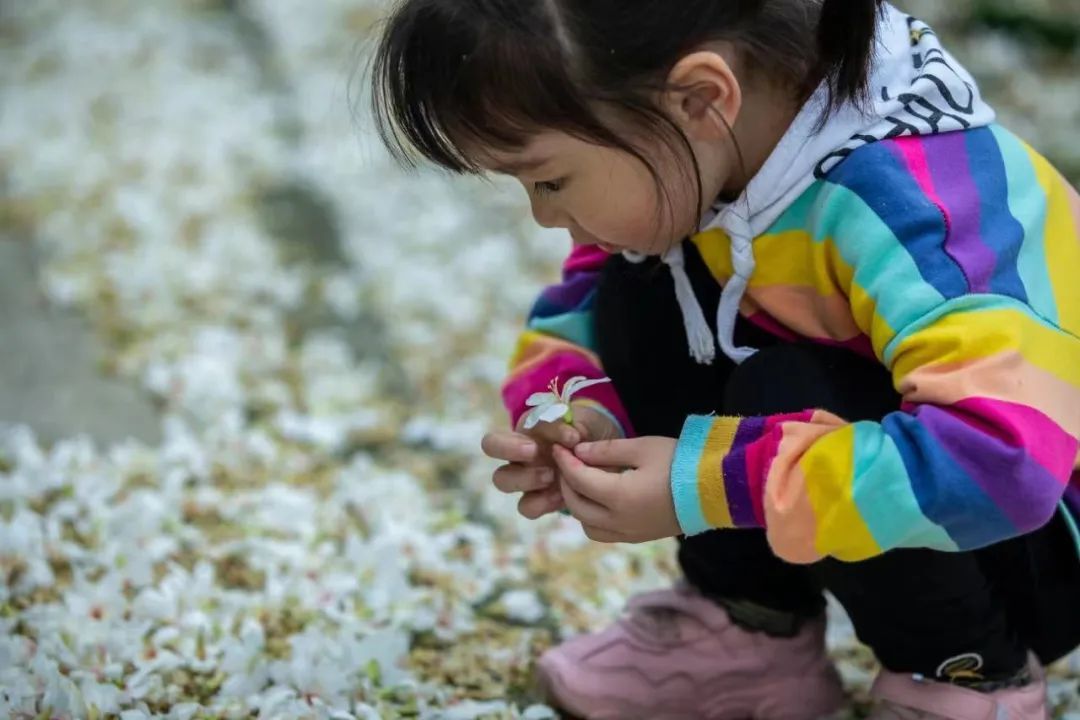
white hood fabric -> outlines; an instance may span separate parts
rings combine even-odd
[[[986,126],[995,121],[994,111],[982,100],[973,77],[943,48],[930,27],[887,4],[880,21],[870,87],[872,102],[864,113],[850,104],[835,112],[823,128],[818,128],[829,90],[823,85],[808,101],[769,158],[739,198],[729,205],[717,205],[704,220],[702,231],[721,229],[729,236],[734,273],[724,287],[717,313],[717,339],[724,354],[739,364],[754,354],[755,349],[735,346],[734,331],[740,307],[756,265],[752,240],[765,232],[815,182],[856,149],[871,142],[903,136],[937,134]],[[711,364],[715,359],[717,346],[685,272],[682,246],[677,246],[662,258],[672,272],[692,357],[701,364]],[[634,262],[642,258],[627,256]]]

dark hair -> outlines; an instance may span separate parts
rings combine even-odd
[[[372,101],[380,135],[394,156],[404,164],[415,165],[416,154],[456,173],[482,172],[469,147],[520,149],[537,131],[551,129],[627,152],[646,165],[659,181],[653,163],[600,113],[601,108],[612,109],[632,127],[658,132],[693,168],[692,180],[699,185],[696,161],[684,133],[656,105],[652,94],[665,88],[669,72],[684,55],[711,41],[731,41],[747,74],[761,74],[786,87],[802,102],[824,81],[829,87],[829,100],[822,121],[844,103],[865,100],[878,13],[885,0],[400,0],[386,25],[374,60]]]

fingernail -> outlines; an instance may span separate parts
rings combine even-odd
[[[555,480],[555,473],[553,469],[548,468],[543,470],[541,474],[541,481],[543,485],[547,486],[553,484]]]
[[[563,443],[567,445],[576,445],[580,440],[580,435],[575,429],[567,427],[562,433]]]
[[[574,451],[579,457],[583,457],[591,451],[592,445],[591,443],[581,443],[575,447]]]

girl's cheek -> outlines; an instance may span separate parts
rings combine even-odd
[[[587,197],[576,198],[572,210],[575,221],[580,228],[597,240],[620,248],[647,254],[657,254],[667,249],[672,244],[672,237],[676,234],[665,208],[658,208],[656,194],[644,192],[641,187],[622,187],[625,193],[603,192],[592,193]]]

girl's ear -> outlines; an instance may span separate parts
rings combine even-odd
[[[729,138],[730,128],[734,126],[742,107],[742,89],[729,63],[720,53],[708,51],[697,51],[681,59],[671,71],[668,77],[668,86],[663,99],[664,108],[690,138],[701,141],[725,140]]]

